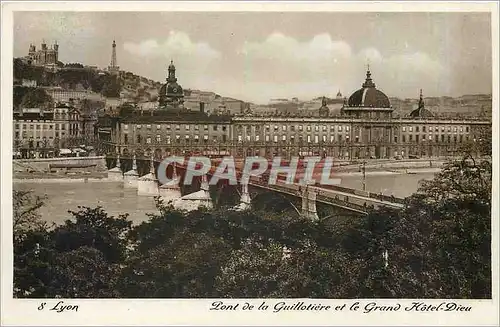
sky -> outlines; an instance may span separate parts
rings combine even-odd
[[[345,97],[361,87],[369,64],[373,79],[378,88],[391,97],[417,98],[421,88],[426,96],[454,96],[492,92],[492,68],[491,19],[489,13],[362,13],[328,12],[16,12],[14,16],[14,57],[26,56],[31,42],[39,48],[43,40],[50,44],[57,40],[59,47],[59,60],[65,63],[75,62],[107,68],[111,59],[111,42],[116,39],[118,64],[121,69],[159,81],[165,81],[170,60],[176,65],[178,82],[185,88],[213,91],[219,94],[257,103],[266,103],[273,98],[297,98],[307,100],[321,96],[334,97],[340,89]]]

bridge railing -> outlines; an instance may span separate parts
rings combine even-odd
[[[334,190],[345,193],[347,193],[355,195],[367,197],[383,201],[404,204],[404,199],[399,198],[392,196],[385,195],[372,192],[363,191],[354,189],[347,188],[336,185],[325,185],[317,183],[316,182],[315,186],[322,188]]]
[[[342,199],[335,197],[326,196],[320,193],[316,195],[316,200],[325,202],[335,204],[339,206],[348,207],[358,211],[367,212],[368,209],[373,208],[373,206],[366,206],[357,204],[350,202],[346,199]]]
[[[400,204],[404,204],[405,202],[405,200],[401,198],[380,194],[370,192],[369,195],[369,197],[383,201],[396,203]]]
[[[317,182],[315,185],[317,187],[334,190],[355,195],[359,195],[361,194],[356,194],[356,190],[339,186],[335,185],[324,185]]]

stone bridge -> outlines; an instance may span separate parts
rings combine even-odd
[[[299,183],[287,183],[279,176],[275,184],[268,184],[268,175],[264,174],[261,176],[251,176],[247,187],[245,188],[241,184],[242,189],[241,193],[243,202],[247,203],[250,199],[248,192],[248,187],[269,191],[275,192],[302,199],[302,209],[301,214],[312,219],[317,219],[316,203],[321,203],[359,214],[367,214],[372,208],[387,207],[396,209],[400,209],[404,208],[404,200],[400,198],[332,185],[321,185],[317,184],[309,185],[303,185]],[[135,159],[131,169],[124,173],[120,166],[114,168],[108,171],[109,178],[116,180],[123,180],[126,186],[138,188],[138,194],[147,195],[159,195],[162,188],[157,179],[156,170],[160,162],[154,159],[149,161],[150,167],[148,174],[138,174]],[[175,169],[181,183],[183,182],[187,167],[185,165],[176,164]],[[201,185],[201,176],[196,176],[193,181],[194,190]],[[172,178],[173,166],[171,164],[167,170],[167,177]],[[206,175],[211,178],[215,169],[213,167]],[[241,172],[237,169],[236,174],[238,179],[241,178]]]

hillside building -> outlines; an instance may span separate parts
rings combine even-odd
[[[31,44],[30,45],[27,59],[30,64],[37,66],[43,66],[49,68],[57,68],[59,46],[56,41],[52,46],[48,47],[44,40],[41,45],[41,48],[37,50],[35,45]]]

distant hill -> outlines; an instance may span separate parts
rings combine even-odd
[[[491,117],[492,111],[492,96],[487,94],[478,94],[476,95],[465,95],[458,97],[451,97],[447,96],[437,97],[428,97],[424,98],[425,107],[436,115],[454,117],[467,117],[478,116]],[[402,99],[392,97],[394,98],[390,98],[391,104],[400,116],[405,116],[418,107],[418,99]]]

